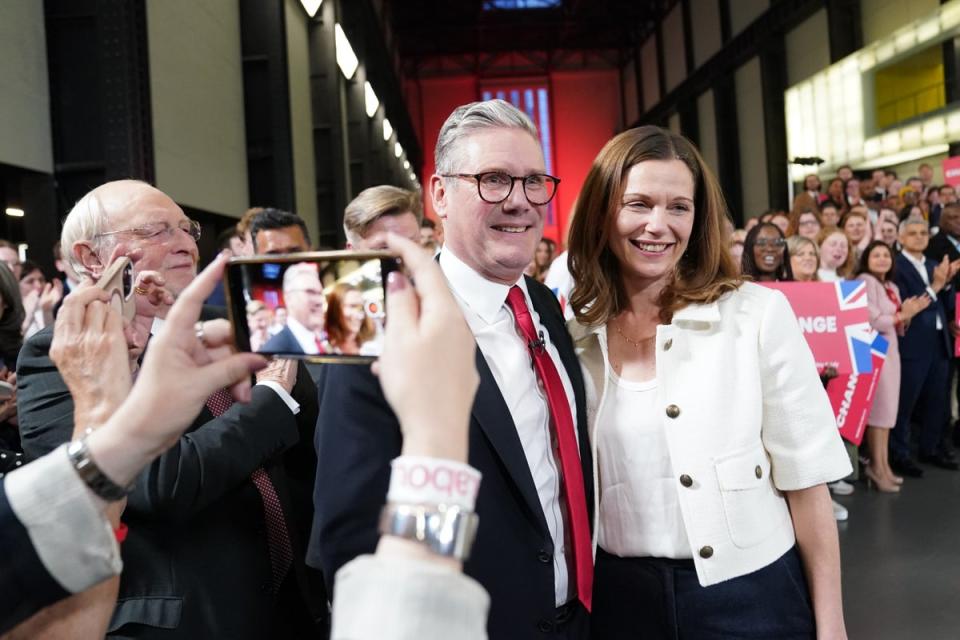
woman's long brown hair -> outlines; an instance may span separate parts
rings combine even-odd
[[[569,250],[570,271],[575,282],[570,301],[578,320],[589,326],[603,325],[628,306],[620,265],[610,246],[611,234],[621,203],[629,170],[639,163],[652,160],[681,160],[694,177],[694,221],[688,247],[678,263],[674,277],[661,293],[658,301],[661,322],[669,323],[676,311],[688,305],[710,303],[739,286],[742,281],[729,251],[725,228],[726,206],[718,182],[693,144],[683,137],[656,126],[643,126],[623,132],[608,142],[596,157],[579,195],[570,233]]]

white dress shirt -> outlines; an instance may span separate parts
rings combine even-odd
[[[510,286],[487,280],[461,261],[447,246],[440,253],[439,262],[480,350],[492,373],[513,419],[536,487],[545,518],[554,546],[555,598],[558,606],[567,602],[572,596],[568,580],[568,566],[565,551],[564,511],[561,507],[561,479],[547,401],[532,363],[526,342],[518,333],[513,315],[505,303]],[[531,301],[522,274],[516,284],[523,292],[535,327],[546,343],[546,348],[560,375],[570,406],[576,430],[576,409],[573,388],[558,352]]]
[[[926,288],[926,292],[935,303],[937,300],[937,294],[933,289],[930,282],[929,275],[927,271],[924,256],[918,259],[906,251],[901,251],[902,255],[911,263],[922,279]],[[939,330],[943,328],[939,313],[937,315],[936,328]]]
[[[304,354],[315,355],[320,352],[317,343],[318,335],[291,316],[288,316],[287,322],[287,326],[291,331],[299,344]]]
[[[620,557],[653,557],[679,559],[689,559],[693,557],[683,520],[676,476],[672,464],[664,427],[657,404],[657,380],[638,382],[624,380],[608,367],[609,396],[597,418],[598,424],[604,426],[596,432],[601,500],[598,543],[605,551]],[[605,343],[604,336],[600,334],[601,344]]]
[[[119,574],[122,568],[120,550],[111,527],[101,510],[104,503],[94,496],[82,481],[70,462],[66,452],[67,445],[62,445],[50,453],[8,474],[3,485],[11,508],[25,528],[37,554],[50,574],[67,592],[78,593],[109,577]]]
[[[300,404],[284,389],[282,385],[277,382],[270,380],[257,382],[255,386],[264,386],[273,390],[290,410],[295,416],[300,412]],[[161,330],[165,320],[158,317],[154,317],[150,332],[151,336],[155,335]]]

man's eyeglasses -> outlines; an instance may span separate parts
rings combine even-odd
[[[786,245],[786,240],[782,238],[757,238],[754,245],[764,248],[768,247],[777,248],[781,248]]]
[[[97,237],[121,234],[129,234],[144,240],[159,240],[173,237],[175,231],[180,230],[192,237],[194,241],[198,241],[201,236],[201,227],[199,222],[189,219],[180,221],[175,228],[166,222],[152,223],[133,228],[111,231],[98,234]]]
[[[442,174],[442,177],[451,178],[471,179],[476,182],[480,198],[487,203],[496,204],[503,202],[510,196],[516,181],[520,181],[526,198],[531,205],[539,206],[548,204],[555,196],[560,179],[546,174],[533,174],[525,176],[512,176],[503,172],[485,172],[476,174]]]

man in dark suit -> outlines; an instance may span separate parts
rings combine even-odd
[[[939,264],[946,257],[951,263],[960,260],[960,206],[952,192],[953,188],[948,185],[944,185],[939,192],[944,195],[946,188],[952,191],[946,195],[950,198],[950,202],[943,204],[939,222],[939,232],[931,238],[929,245],[924,252],[927,258]],[[953,277],[951,294],[944,300],[951,333],[956,339],[957,329],[955,319],[956,315],[956,295],[960,288],[960,275]],[[952,438],[955,446],[960,446],[960,428],[954,424]],[[960,359],[952,357],[951,380],[960,368]],[[957,397],[960,401],[960,386],[957,390]],[[952,383],[949,388],[954,388]]]
[[[582,374],[559,305],[547,288],[522,275],[541,237],[547,205],[555,192],[556,179],[545,175],[543,155],[535,127],[525,115],[507,102],[497,100],[457,108],[442,127],[437,144],[437,174],[430,179],[433,206],[445,223],[446,241],[438,259],[477,343],[476,363],[481,380],[473,408],[470,427],[469,464],[483,473],[476,505],[480,521],[476,544],[464,570],[486,588],[492,599],[487,631],[491,638],[588,638],[592,569],[589,532],[593,503],[592,467]],[[307,563],[323,568],[328,580],[351,558],[374,551],[378,538],[377,524],[390,476],[390,462],[401,453],[401,432],[376,379],[365,367],[325,366],[318,381],[321,408],[317,431],[318,473],[314,497],[316,516]]]
[[[260,374],[249,405],[210,401],[176,445],[141,473],[122,518],[131,530],[122,550],[125,567],[109,635],[116,638],[297,637],[317,634],[327,607],[318,575],[303,564],[303,543],[309,527],[310,489],[315,471],[315,457],[309,444],[315,423],[315,394],[311,379],[293,363],[279,361]],[[100,186],[78,202],[65,222],[62,241],[77,269],[97,278],[117,255],[133,255],[137,271],[156,270],[175,296],[195,277],[198,229],[168,196],[142,182],[120,181]],[[39,332],[23,347],[18,366],[18,398],[21,433],[25,451],[34,458],[70,439],[74,430],[73,399],[48,355],[52,332]],[[143,335],[131,338],[134,359],[161,322],[162,309],[153,308],[140,297],[134,325]]]
[[[267,353],[305,354],[314,355],[326,352],[323,340],[323,332],[325,320],[326,301],[316,264],[310,263],[297,263],[286,268],[283,277],[283,296],[288,315],[286,325],[280,332],[268,340],[260,351]]]
[[[900,397],[897,421],[890,440],[890,462],[894,470],[913,477],[922,477],[923,472],[911,459],[910,426],[916,412],[919,428],[919,458],[921,462],[956,471],[959,465],[941,447],[941,439],[949,417],[949,395],[947,391],[952,344],[949,332],[946,300],[954,293],[949,284],[957,272],[958,265],[945,259],[939,264],[923,256],[929,242],[929,230],[927,221],[917,217],[904,220],[900,226],[900,241],[904,250],[897,256],[895,280],[902,299],[927,294],[934,302],[912,319],[904,335],[898,339],[902,366]]]

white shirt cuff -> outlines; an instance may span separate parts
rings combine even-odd
[[[69,592],[78,593],[103,580],[119,574],[122,568],[120,550],[111,526],[101,511],[95,498],[72,467],[66,452],[67,445],[63,445],[52,452],[8,474],[5,479],[5,488],[10,506],[27,531],[30,539],[39,557],[50,574]]]
[[[275,391],[280,398],[288,407],[295,416],[300,412],[300,406],[298,402],[294,400],[292,396],[278,383],[271,380],[256,382],[256,386],[265,386]]]
[[[934,302],[936,302],[938,298],[937,297],[937,293],[933,290],[932,286],[927,286],[926,289],[927,294],[931,297]]]

